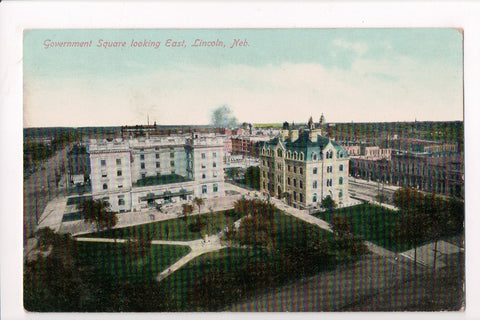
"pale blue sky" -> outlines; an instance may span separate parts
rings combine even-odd
[[[24,126],[77,126],[137,124],[146,122],[146,116],[160,124],[208,124],[210,110],[223,104],[230,105],[239,121],[260,122],[306,121],[311,114],[317,120],[322,112],[330,122],[372,121],[463,120],[462,53],[462,34],[453,29],[236,29],[188,30],[160,29],[156,30],[29,30],[24,33]],[[46,38],[55,41],[93,41],[91,48],[43,48]],[[222,40],[227,47],[194,48],[190,46],[195,39]],[[132,39],[162,41],[158,49],[129,47]],[[127,42],[127,48],[96,48],[99,39]],[[163,45],[168,38],[185,41],[186,48],[168,48]],[[234,39],[247,39],[249,46],[229,49]]]

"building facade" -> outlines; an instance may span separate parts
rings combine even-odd
[[[196,197],[207,198],[223,196],[224,190],[223,164],[224,150],[223,140],[215,137],[204,137],[196,134],[189,136],[161,137],[148,138],[144,137],[132,139],[98,140],[91,140],[87,150],[90,156],[92,195],[94,199],[101,199],[109,203],[112,211],[123,212],[137,210],[163,203],[188,201]]]
[[[396,186],[415,188],[422,191],[439,194],[450,197],[463,198],[464,190],[463,162],[461,154],[456,152],[443,153],[436,153],[396,151],[391,154],[390,158],[376,159],[361,157],[352,157],[351,162],[350,173],[354,177],[370,181],[374,181]]]
[[[263,144],[260,154],[260,188],[263,193],[285,200],[288,204],[298,208],[319,208],[321,201],[329,195],[339,205],[348,204],[348,176],[349,158],[347,152],[339,145],[321,135],[322,130],[315,126],[310,121],[307,130],[300,130],[290,129],[288,123],[284,124],[284,129],[280,136]]]
[[[268,141],[269,139],[268,137],[258,136],[246,136],[241,135],[231,138],[232,144],[232,155],[243,155],[244,157],[248,157],[259,158],[262,142]]]

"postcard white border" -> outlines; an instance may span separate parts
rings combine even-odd
[[[480,270],[479,231],[480,227],[479,200],[479,175],[476,164],[480,158],[478,140],[480,136],[479,115],[480,97],[480,4],[472,1],[414,1],[407,4],[401,1],[343,2],[284,2],[276,1],[257,3],[252,1],[226,3],[222,1],[148,2],[137,3],[133,2],[46,2],[12,1],[0,3],[0,173],[1,257],[0,261],[1,283],[1,315],[5,319],[98,319],[100,314],[48,314],[24,313],[22,305],[22,202],[22,130],[23,126],[22,101],[22,33],[24,29],[37,28],[264,28],[322,28],[433,27],[456,27],[464,30],[465,63],[464,68],[466,156],[465,171],[466,178],[467,282],[466,312],[456,313],[427,313],[413,314],[407,313],[340,314],[324,313],[320,315],[315,313],[297,314],[292,316],[304,318],[360,318],[371,319],[388,317],[395,318],[411,317],[425,319],[480,319],[479,293],[480,277],[476,271]],[[289,320],[293,314],[197,314],[135,314],[134,319],[193,317],[197,319],[228,317],[234,318],[253,317],[260,319],[266,316]],[[101,314],[101,319],[132,319],[132,314]]]

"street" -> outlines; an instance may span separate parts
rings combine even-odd
[[[393,200],[393,195],[399,187],[391,186],[380,183],[353,178],[349,176],[349,196],[355,198],[370,201],[377,201],[377,195],[384,193],[386,197],[386,202],[391,204]]]
[[[41,214],[46,206],[48,201],[57,196],[65,194],[65,181],[60,181],[57,188],[55,181],[55,176],[56,172],[60,173],[62,165],[66,167],[67,165],[67,157],[68,147],[65,148],[57,152],[53,157],[42,163],[41,168],[39,169],[24,180],[23,187],[23,192],[24,200],[23,204],[24,226],[24,231],[23,235],[24,247],[27,245],[28,238],[32,236]],[[27,252],[30,248],[25,248]],[[62,176],[62,180],[66,177]]]

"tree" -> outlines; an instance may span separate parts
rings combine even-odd
[[[423,193],[417,191],[411,188],[405,188],[403,187],[399,189],[394,193],[394,203],[401,211],[405,212],[414,211],[418,209],[418,207],[423,205],[424,201],[424,197]]]
[[[227,171],[227,176],[233,181],[235,181],[235,179],[238,175],[238,171],[239,172],[238,168],[234,167],[230,168],[228,168]]]
[[[190,215],[193,211],[193,206],[190,204],[182,204],[182,211],[184,219],[186,219],[188,215]]]
[[[334,234],[334,240],[333,247],[336,251],[337,255],[342,259],[348,259],[352,257],[356,257],[367,253],[368,249],[361,238],[353,234],[353,224],[351,220],[343,216],[334,216],[330,225],[332,230]]]
[[[254,189],[259,190],[260,188],[260,168],[257,166],[251,166],[246,169],[245,176],[245,184],[250,187]]]
[[[425,240],[427,229],[427,220],[426,215],[419,211],[411,211],[409,212],[403,212],[399,222],[394,230],[396,238],[401,242],[406,243],[411,247],[414,247],[414,254],[415,270],[416,272],[417,254],[417,247],[421,242]]]
[[[329,211],[331,211],[336,208],[337,204],[336,203],[331,197],[332,196],[328,195],[326,197],[322,199],[321,203],[321,207]]]
[[[331,229],[334,234],[343,235],[352,234],[353,232],[353,224],[351,220],[345,217],[340,215],[337,215],[332,218],[332,222],[330,224]]]
[[[86,200],[80,203],[79,207],[80,211],[84,214],[84,218],[85,222],[90,223],[95,223],[97,231],[103,230],[104,228],[110,229],[114,227],[118,221],[118,217],[117,217],[115,212],[110,211],[108,203],[101,200],[86,199]]]
[[[195,199],[194,197],[194,201],[193,199],[195,205],[198,206],[199,212],[200,215],[200,210],[202,205],[204,204],[204,200],[201,198],[196,197]]]
[[[237,125],[237,120],[233,115],[233,113],[229,106],[223,105],[213,110],[211,116],[211,123],[214,127],[221,128],[233,127]]]
[[[237,217],[244,217],[238,231],[234,233],[235,240],[239,242],[242,245],[247,245],[272,249],[275,247],[275,225],[273,220],[274,216],[275,208],[273,204],[257,199],[250,200],[240,199],[234,204],[234,210],[238,213]]]
[[[46,249],[51,245],[53,245],[58,242],[58,237],[60,236],[51,229],[52,228],[46,227],[45,228],[39,229],[36,233],[36,234],[38,238],[38,245],[41,250],[45,250]]]

